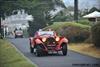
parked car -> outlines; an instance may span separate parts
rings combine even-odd
[[[58,51],[62,51],[62,53],[64,56],[67,55],[67,49],[68,39],[64,37],[59,36],[55,33],[57,32],[51,31],[37,31],[34,36],[35,37],[31,37],[29,38],[30,44],[30,52],[35,54],[37,56],[41,56],[46,55],[51,52],[57,52],[58,54]]]
[[[23,31],[20,29],[14,31],[15,35],[15,38],[23,38]]]

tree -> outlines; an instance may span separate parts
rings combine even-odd
[[[34,32],[35,32],[39,29],[44,27],[48,24],[52,24],[52,21],[50,20],[52,20],[50,12],[51,10],[55,10],[56,7],[64,7],[64,4],[59,0],[44,0],[40,1],[42,0],[37,0],[36,3],[35,3],[33,8],[31,8],[31,11],[27,11],[31,13],[29,14],[32,14],[34,17],[34,21],[29,23],[30,28],[29,26],[30,37],[31,36],[33,36]],[[29,8],[29,10],[30,10],[30,9]]]
[[[51,10],[55,10],[56,7],[64,7],[65,9],[65,6],[61,0],[12,0],[4,1],[6,0],[1,0],[0,3],[0,7],[1,5],[0,10],[0,16],[4,17],[4,14],[9,15],[11,15],[12,11],[15,10],[25,9],[25,10],[28,14],[32,14],[34,17],[34,21],[33,22],[29,22],[30,28],[29,26],[29,30],[32,31],[29,33],[33,35],[33,33],[37,30],[40,28],[41,28],[45,27],[47,23],[50,24],[49,22],[51,22],[51,17],[50,12]],[[33,32],[32,34],[31,32]]]
[[[62,22],[66,21],[67,17],[65,13],[62,11],[58,12],[53,18],[53,22]]]
[[[15,1],[17,2],[17,0],[11,0],[5,1],[7,0],[0,0],[0,34],[2,33],[1,29],[2,31],[1,26],[1,17],[4,18],[5,18],[5,15],[10,15],[12,11],[12,10],[17,9],[18,9],[18,7],[15,3]],[[15,9],[15,7],[16,7],[16,8]]]
[[[100,48],[100,22],[96,23],[98,24],[93,25],[91,31],[92,29],[92,39],[93,43],[96,47]]]
[[[89,11],[89,13],[91,13],[95,11],[100,11],[100,10],[95,7],[92,7]]]
[[[74,19],[77,23],[78,21],[78,0],[74,0]]]

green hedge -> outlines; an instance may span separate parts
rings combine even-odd
[[[91,25],[91,22],[87,20],[79,20],[78,23],[85,25]]]
[[[96,47],[100,47],[100,22],[96,24],[97,25],[92,26],[92,40],[94,44]]]
[[[90,34],[90,26],[81,24],[80,23],[70,22],[55,22],[54,24],[43,29],[46,30],[50,28],[54,30],[60,35],[68,38],[70,42],[83,42],[89,38]]]

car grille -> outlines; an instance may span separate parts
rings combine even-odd
[[[45,43],[46,47],[49,49],[51,49],[55,48],[57,43],[56,43],[55,39],[51,37],[52,38],[48,38]]]

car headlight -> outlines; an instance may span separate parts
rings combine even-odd
[[[42,41],[45,42],[46,40],[46,38],[42,38]]]
[[[56,37],[56,41],[59,41],[60,39],[60,37]]]

